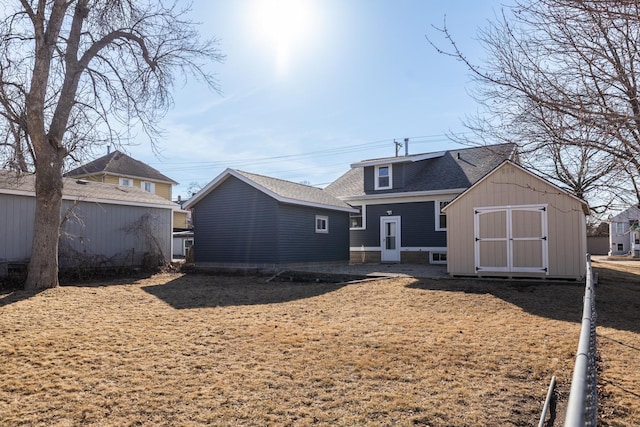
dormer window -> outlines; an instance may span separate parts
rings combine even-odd
[[[387,189],[391,189],[392,187],[391,165],[380,165],[375,167],[375,189],[378,190]]]

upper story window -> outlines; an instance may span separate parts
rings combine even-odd
[[[375,167],[375,190],[386,189],[392,189],[392,174],[391,176],[392,169],[391,165],[380,165]]]
[[[329,220],[327,216],[324,216],[316,215],[315,220],[315,232],[318,233],[327,233],[329,232],[328,227],[328,220]]]
[[[133,186],[133,180],[129,178],[124,178],[120,177],[119,180],[119,185],[124,186]]]
[[[446,214],[441,211],[445,206],[449,204],[449,201],[435,201],[435,231],[444,231],[447,229],[447,225]]]
[[[353,206],[354,209],[358,209],[360,211],[357,213],[350,213],[350,229],[365,229],[365,206]]]
[[[626,231],[625,223],[622,223],[618,222],[620,223],[615,223],[615,233],[618,234],[624,234]]]
[[[151,182],[142,181],[141,184],[141,188],[145,191],[152,193],[155,193],[155,184]]]

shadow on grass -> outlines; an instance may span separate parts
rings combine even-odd
[[[46,289],[40,289],[38,290],[8,290],[0,291],[0,308],[15,303],[31,298],[40,293]]]
[[[585,288],[584,283],[570,282],[520,282],[504,280],[482,280],[464,279],[462,280],[422,280],[407,286],[415,289],[434,290],[483,294],[489,294],[515,305],[534,315],[556,320],[580,323],[582,319],[583,300]],[[596,292],[597,325],[640,334],[640,322],[637,317],[640,312],[640,276],[632,273],[616,271],[603,268],[593,268],[599,277]]]
[[[177,309],[185,309],[270,304],[281,303],[309,298],[335,291],[343,287],[345,283],[307,282],[291,282],[275,281],[267,283],[267,277],[251,276],[221,276],[188,274],[164,284],[143,287],[142,289],[167,303]]]

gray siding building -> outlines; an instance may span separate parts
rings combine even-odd
[[[622,212],[610,218],[609,222],[610,226],[609,235],[609,250],[608,255],[612,256],[619,255],[632,255],[635,257],[640,257],[640,206],[631,206]]]
[[[59,250],[60,268],[89,267],[130,267],[141,266],[146,253],[156,254],[168,261],[171,257],[171,242],[173,203],[137,188],[77,180],[65,178],[61,214],[62,221]],[[4,236],[0,247],[0,264],[8,265],[26,263],[30,259],[35,211],[34,175],[18,176],[3,170],[0,174],[0,235]]]
[[[194,227],[194,255],[196,264],[201,266],[269,268],[276,266],[323,263],[346,263],[349,259],[349,214],[354,211],[350,206],[325,193],[320,189],[296,183],[231,169],[227,169],[187,202],[185,208],[191,209]]]

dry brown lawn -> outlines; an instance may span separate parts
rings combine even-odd
[[[160,425],[183,426],[209,425],[296,426],[316,425],[347,426],[528,426],[537,424],[551,376],[558,376],[558,426],[569,389],[580,324],[583,285],[572,283],[522,283],[445,280],[392,279],[349,284],[266,282],[266,277],[254,277],[161,274],[146,279],[61,287],[33,295],[20,291],[0,295],[0,426],[99,426]],[[600,426],[640,426],[640,331],[639,312],[640,268],[631,267],[631,272],[614,272],[597,263],[601,283],[598,288],[599,340],[602,364]]]

